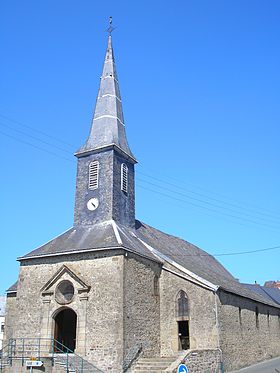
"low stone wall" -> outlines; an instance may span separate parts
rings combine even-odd
[[[129,349],[127,354],[124,359],[123,366],[123,372],[127,372],[136,359],[138,359],[142,351],[142,345],[140,344],[136,344],[135,346]]]
[[[184,355],[180,355],[178,359],[165,371],[171,373],[177,373],[177,368],[180,363],[184,363],[188,368],[189,373],[223,373],[221,362],[221,351],[217,349],[212,349],[200,350],[192,350],[188,351],[188,353]]]

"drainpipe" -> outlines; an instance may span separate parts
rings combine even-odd
[[[218,306],[217,299],[218,297],[217,292],[214,292],[215,302],[215,314],[216,318],[217,336],[217,349],[219,350],[220,354],[220,372],[223,373],[224,373],[224,369],[223,358],[222,350],[220,346],[220,328],[218,314]]]

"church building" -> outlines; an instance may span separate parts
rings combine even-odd
[[[280,355],[280,305],[243,286],[212,256],[187,241],[162,232],[135,218],[135,166],[137,161],[129,146],[126,134],[121,97],[112,44],[112,37],[109,33],[107,49],[94,114],[88,138],[76,153],[77,170],[74,220],[73,227],[55,238],[18,259],[20,263],[18,280],[7,292],[5,335],[1,364],[2,373],[19,373],[28,371],[28,362],[36,361],[44,365],[33,368],[33,372],[109,372],[113,373],[130,372],[174,372],[183,360],[191,373],[209,373],[226,372]]]

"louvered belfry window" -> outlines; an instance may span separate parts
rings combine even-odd
[[[89,189],[93,190],[98,188],[99,178],[99,163],[98,161],[94,161],[89,164],[89,186],[88,184]]]
[[[122,163],[121,168],[121,189],[124,193],[128,193],[128,168],[126,164],[124,163]]]

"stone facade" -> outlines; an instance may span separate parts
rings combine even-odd
[[[77,315],[76,352],[101,369],[115,373],[121,372],[124,357],[139,343],[143,346],[144,356],[154,356],[160,354],[160,296],[154,294],[154,282],[155,276],[159,276],[161,269],[159,264],[146,259],[128,253],[124,255],[119,251],[111,254],[107,252],[96,254],[77,254],[58,258],[34,259],[26,261],[21,265],[17,292],[17,297],[12,296],[8,297],[8,316],[6,332],[6,338],[54,338],[55,317],[62,309],[71,308]],[[74,296],[72,302],[64,306],[58,303],[55,295],[57,285],[63,281],[70,281],[74,287]]]
[[[159,276],[161,269],[158,263],[155,263],[143,258],[128,254],[125,258],[124,277],[124,329],[125,351],[125,355],[129,354],[130,349],[134,349],[136,345],[142,344],[144,356],[151,357],[160,355],[160,299],[159,294],[155,294],[154,289],[154,284],[155,276]]]
[[[223,352],[223,360],[226,371],[230,371],[241,367],[248,366],[257,362],[280,355],[280,311],[279,309],[228,293],[221,291],[219,294],[219,305],[218,309],[219,315],[220,340],[221,348]]]
[[[71,308],[77,315],[77,331],[76,352],[92,361],[102,369],[109,369],[114,373],[122,371],[123,351],[123,255],[105,253],[94,256],[86,255],[60,259],[47,259],[42,263],[33,260],[21,266],[20,270],[17,297],[8,299],[8,315],[6,337],[21,338],[54,338],[54,318],[62,308]],[[73,301],[66,306],[62,306],[55,300],[55,287],[63,280],[68,280],[73,283],[75,291]],[[62,263],[78,277],[74,279],[66,270],[47,290],[43,290],[49,280],[61,269]],[[88,287],[88,291],[81,289],[81,285],[77,278],[82,280]],[[36,281],[33,280],[36,275]]]
[[[190,340],[190,348],[195,349],[206,349],[218,347],[218,334],[215,307],[215,295],[214,293],[183,278],[174,274],[164,270],[160,279],[160,299],[161,321],[161,352],[162,356],[173,356],[177,354],[179,350],[178,339],[178,328],[176,314],[176,297],[181,289],[187,294],[189,305],[189,318]]]
[[[177,356],[179,352],[177,319],[176,312],[176,298],[181,289],[187,294],[189,307],[190,349],[199,351],[199,356],[195,354],[188,358],[188,364],[202,356],[197,365],[201,367],[216,359],[216,352],[211,355],[211,351],[218,351],[221,347],[225,372],[272,357],[280,355],[280,318],[278,309],[270,306],[266,306],[245,298],[221,291],[216,294],[208,289],[184,278],[182,273],[172,271],[172,266],[163,267],[155,262],[120,250],[113,253],[108,252],[80,254],[54,258],[34,259],[23,262],[20,269],[17,297],[10,295],[7,302],[6,338],[52,338],[54,334],[54,319],[58,312],[65,307],[73,309],[77,315],[77,337],[76,352],[101,369],[115,373],[123,372],[123,360],[137,346],[141,344],[143,357],[168,356]],[[64,280],[71,281],[75,289],[73,301],[64,307],[58,303],[55,296],[57,285]],[[159,278],[159,294],[155,288],[155,278]],[[203,369],[196,368],[195,372],[204,373]],[[258,307],[258,320],[256,316],[256,307]]]

